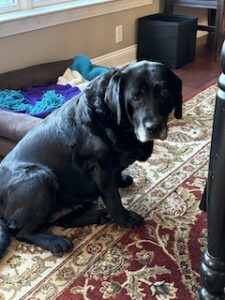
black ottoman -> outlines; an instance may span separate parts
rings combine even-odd
[[[169,14],[162,14],[149,15],[138,19],[137,55],[137,60],[143,60],[143,59],[160,61],[161,62],[172,68],[177,68],[191,62],[195,59],[197,24],[198,18],[194,16],[190,16]]]

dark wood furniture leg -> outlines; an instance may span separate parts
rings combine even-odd
[[[224,20],[225,8],[224,4],[225,0],[217,0],[212,1],[206,0],[162,0],[162,8],[164,13],[173,13],[173,6],[188,7],[203,8],[208,9],[208,24],[204,25],[198,24],[198,30],[206,31],[210,33],[212,32],[214,33],[213,56],[214,60],[218,60],[221,48],[222,43],[225,36],[225,26]]]
[[[217,11],[215,19],[215,33],[213,49],[214,57],[215,61],[218,58],[221,50],[222,43],[224,39],[224,0],[218,0],[217,3]]]
[[[224,291],[225,283],[225,42],[224,42],[221,54],[222,73],[219,79],[219,88],[217,93],[212,136],[207,186],[202,201],[202,205],[203,209],[205,200],[208,220],[208,248],[205,252],[202,259],[200,268],[201,272],[202,286],[199,292],[200,300],[225,300],[225,295]]]

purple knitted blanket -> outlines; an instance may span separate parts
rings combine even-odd
[[[20,91],[8,90],[0,91],[0,108],[10,111],[25,113],[32,115],[37,117],[44,118],[54,110],[59,107],[64,103],[70,100],[81,93],[79,87],[73,87],[69,85],[60,85],[52,84],[48,86],[31,87],[25,90]]]

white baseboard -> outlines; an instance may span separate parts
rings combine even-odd
[[[92,59],[92,63],[98,65],[100,65],[108,67],[112,67],[119,66],[136,61],[136,51],[137,45],[133,45],[128,47],[127,47],[117,51],[112,52],[102,56]]]

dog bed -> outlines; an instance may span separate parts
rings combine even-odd
[[[18,70],[0,74],[0,157],[5,156],[28,131],[40,123],[41,119],[45,117],[55,109],[62,105],[64,102],[68,101],[79,93],[87,83],[90,80],[101,74],[105,73],[109,69],[99,66],[94,66],[91,62],[89,58],[83,55],[78,55],[72,59],[37,65]]]

